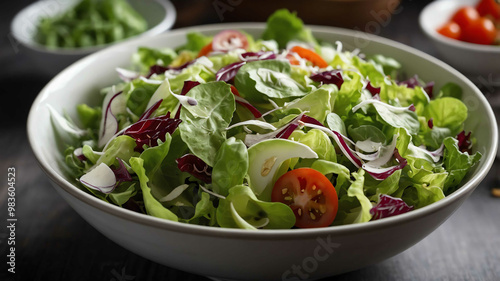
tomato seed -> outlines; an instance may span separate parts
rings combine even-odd
[[[316,185],[313,185],[312,188],[313,191],[316,190],[317,186],[316,188]]]
[[[298,215],[301,216],[302,214],[302,210],[300,207],[298,210]]]
[[[288,197],[284,197],[285,200],[290,201],[292,200],[292,197],[290,196],[286,196]]]
[[[320,190],[322,189],[318,190],[317,194],[318,192],[318,194],[322,194],[322,190]]]
[[[320,205],[320,207],[319,208],[321,213],[324,214],[326,211],[326,206],[324,205]]]
[[[310,214],[311,219],[315,220],[316,218],[316,217],[311,211]]]
[[[288,191],[288,189],[287,188],[283,188],[282,191],[282,193],[283,195],[287,193]]]

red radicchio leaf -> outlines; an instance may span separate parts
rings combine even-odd
[[[119,163],[119,167],[117,168],[115,168],[111,167],[111,169],[115,175],[116,179],[117,183],[118,182],[132,181],[132,178],[130,174],[126,168],[123,162],[124,161],[119,158],[115,158],[117,159]]]
[[[164,99],[160,99],[143,113],[140,117],[138,121],[141,121],[149,118],[155,110],[159,107],[163,100]]]
[[[244,61],[239,61],[241,62],[236,62],[223,67],[216,73],[216,81],[223,81],[229,83],[231,83],[236,75],[238,71],[246,62]]]
[[[244,60],[246,61],[261,60],[276,59],[277,56],[276,55],[273,51],[259,51],[257,52],[248,52],[244,53],[241,55]]]
[[[262,115],[258,110],[258,109],[254,107],[254,106],[244,99],[242,98],[241,97],[238,91],[235,86],[231,85],[231,91],[235,97],[235,101],[239,104],[245,107],[253,114],[255,118],[259,118],[263,116]]]
[[[435,83],[431,81],[432,82],[427,83],[423,88],[425,92],[426,92],[430,99],[431,98],[432,100],[433,95],[433,91],[434,85]]]
[[[431,130],[432,129],[434,125],[433,124],[433,118],[430,118],[428,121],[428,126]]]
[[[166,72],[168,70],[176,70],[178,71],[183,69],[192,64],[196,60],[192,60],[192,61],[187,62],[180,66],[176,67],[166,67],[158,65],[154,65],[150,67],[150,70],[146,78],[150,78],[153,74],[162,74]]]
[[[318,82],[320,82],[324,84],[334,84],[340,89],[344,81],[340,70],[333,70],[329,71],[326,71],[314,74],[310,77],[313,81]]]
[[[412,104],[408,107],[408,110],[415,112],[416,110],[415,106]]]
[[[404,81],[399,82],[398,85],[405,85],[409,88],[414,88],[417,86],[418,86],[422,87],[429,97],[430,98],[432,98],[433,94],[433,92],[434,82],[430,82],[425,85],[423,85],[419,82],[418,77],[418,75],[416,75]]]
[[[123,132],[123,135],[127,135],[135,139],[137,145],[135,149],[136,151],[141,152],[144,150],[142,145],[148,145],[149,147],[158,146],[158,139],[165,142],[165,137],[166,133],[172,134],[176,130],[178,126],[183,120],[177,119],[171,119],[166,116],[162,116],[149,119],[142,120],[135,123]]]
[[[471,152],[471,148],[472,144],[470,140],[471,133],[470,131],[467,135],[464,130],[457,135],[457,137],[459,150],[463,153],[467,152],[468,153],[470,154]]]
[[[208,166],[203,160],[192,154],[187,154],[175,160],[180,171],[188,173],[200,180],[206,183],[211,183],[212,179],[211,178],[212,171],[212,167]]]
[[[406,80],[399,82],[398,85],[406,85],[408,89],[409,88],[413,88],[412,89],[416,87],[416,86],[420,86],[420,84],[418,80],[418,76],[416,75]]]
[[[181,95],[183,96],[187,94],[191,89],[200,84],[200,82],[194,81],[184,81],[184,84],[180,94]],[[179,107],[176,113],[175,118],[175,119],[179,119],[180,117],[180,113],[182,106],[183,105],[179,105]]]
[[[369,80],[367,85],[366,88],[372,95],[373,96],[380,94],[381,88],[379,87],[377,88],[373,87],[373,86]]]
[[[390,195],[381,194],[379,198],[379,202],[369,211],[373,215],[372,220],[376,220],[397,215],[405,213],[413,210],[413,206],[408,206],[402,199],[389,196]]]
[[[243,58],[243,61],[236,62],[225,66],[220,69],[216,74],[216,81],[223,81],[228,83],[232,83],[238,71],[246,62],[262,60],[276,59],[276,54],[271,51],[264,52],[263,50],[258,52],[250,52],[244,53],[240,56]]]

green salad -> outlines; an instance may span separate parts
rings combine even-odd
[[[35,35],[35,41],[50,48],[72,48],[96,46],[114,42],[143,33],[148,27],[146,20],[128,4],[127,0],[81,0],[75,4],[72,8],[65,12],[52,17],[47,17],[40,19]]]
[[[433,83],[421,81],[417,76],[405,77],[399,62],[382,54],[365,55],[356,50],[344,51],[341,42],[319,42],[296,15],[286,10],[278,10],[269,19],[261,37],[253,37],[241,30],[225,30],[211,37],[195,32],[187,34],[187,43],[174,49],[155,49],[141,47],[132,58],[135,69],[117,69],[121,82],[96,93],[94,104],[77,105],[78,120],[73,121],[51,109],[55,131],[66,142],[65,159],[67,171],[81,189],[111,204],[166,220],[217,227],[251,229],[278,229],[323,227],[366,222],[409,212],[440,200],[457,189],[467,173],[481,158],[480,152],[471,153],[474,139],[463,127],[468,109],[461,100],[461,88],[451,82],[436,90]]]

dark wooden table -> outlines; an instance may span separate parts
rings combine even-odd
[[[0,195],[0,280],[116,280],[210,280],[205,278],[160,265],[143,258],[119,246],[99,233],[68,206],[50,185],[48,180],[37,165],[26,138],[25,126],[27,113],[33,100],[41,89],[52,78],[32,66],[25,54],[16,52],[9,39],[9,25],[14,13],[34,0],[4,1],[0,13],[0,101],[1,105],[0,148],[0,172],[1,176]],[[353,272],[330,278],[332,280],[500,280],[500,198],[491,197],[490,190],[493,186],[500,186],[498,179],[500,165],[496,164],[488,176],[472,195],[451,218],[425,239],[405,252],[383,262]],[[381,28],[379,35],[407,44],[439,57],[430,43],[424,36],[417,26],[417,17],[425,2],[408,0],[401,3],[401,12],[391,18],[387,27]],[[8,274],[6,266],[8,252],[7,191],[7,175],[9,167],[16,168],[16,226],[15,235],[16,274]],[[194,13],[196,9],[187,9],[197,1],[175,1],[179,8],[179,20],[175,27],[219,21],[214,10],[206,10],[200,15]],[[500,110],[500,90],[481,84],[484,93],[495,107]]]

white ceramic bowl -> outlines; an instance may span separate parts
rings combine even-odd
[[[464,6],[475,6],[479,0],[440,0],[432,2],[423,9],[419,18],[419,24],[426,35],[431,39],[438,51],[442,59],[475,81],[487,81],[494,84],[500,82],[500,46],[480,45],[452,39],[444,36],[438,33],[437,29],[449,21],[455,12],[460,8]]]
[[[22,10],[15,16],[11,24],[11,34],[16,41],[14,44],[21,47],[20,52],[26,52],[43,71],[49,74],[55,74],[84,56],[119,42],[115,42],[104,45],[89,47],[65,49],[50,49],[33,40],[39,20],[43,17],[53,16],[67,10],[80,0],[42,0],[33,3]],[[176,12],[175,8],[169,0],[128,0],[132,7],[145,18],[149,26],[148,30],[136,36],[125,39],[120,42],[127,41],[140,36],[153,36],[164,32],[172,27],[176,18]]]
[[[362,224],[313,229],[247,231],[238,229],[223,229],[178,223],[136,213],[104,202],[80,190],[64,175],[62,167],[63,161],[55,141],[49,118],[48,104],[60,112],[64,109],[75,118],[75,104],[93,101],[98,90],[117,81],[115,67],[128,67],[131,55],[138,46],[173,47],[185,43],[185,32],[195,30],[210,34],[229,28],[241,29],[258,36],[264,30],[264,24],[221,24],[175,30],[159,36],[119,44],[91,55],[77,62],[56,76],[42,91],[33,103],[28,120],[28,132],[30,144],[41,167],[52,181],[56,190],[81,216],[102,233],[125,248],[160,264],[201,275],[229,279],[252,280],[292,280],[315,279],[351,271],[386,259],[403,251],[424,238],[448,218],[472,192],[485,176],[493,163],[498,141],[497,125],[491,107],[478,89],[460,73],[442,62],[413,48],[382,38],[337,28],[312,26],[314,35],[329,42],[342,41],[346,50],[360,47],[365,54],[387,54],[402,62],[407,73],[418,73],[421,78],[428,81],[435,80],[437,89],[449,80],[463,87],[463,100],[470,110],[470,116],[465,125],[466,129],[474,131],[477,141],[476,147],[484,156],[481,161],[465,179],[462,187],[445,199],[423,208],[401,215]]]

